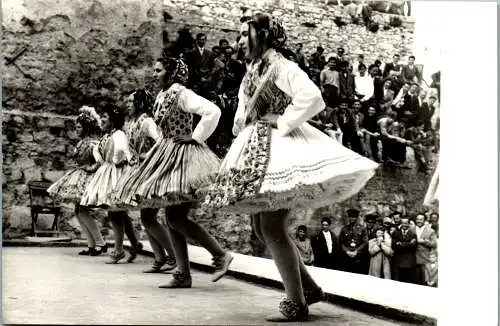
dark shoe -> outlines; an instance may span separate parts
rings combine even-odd
[[[286,322],[307,321],[309,318],[309,311],[307,305],[302,306],[295,301],[289,299],[285,299],[279,303],[279,310],[283,316],[271,316],[266,318],[266,321],[275,322]]]
[[[143,247],[142,243],[138,242],[136,246],[132,247],[129,251],[130,256],[129,257],[127,260],[128,263],[132,263],[136,258],[138,253],[143,249]]]
[[[95,247],[90,249],[90,256],[98,256],[104,253],[104,247],[97,246]]]
[[[78,253],[78,255],[86,256],[90,255],[91,251],[94,248],[88,248],[87,250],[83,250]]]
[[[316,303],[321,302],[323,299],[324,301],[324,293],[321,288],[318,287],[317,289],[313,290],[304,290],[304,294],[307,306],[308,305],[309,306]]]
[[[114,250],[110,255],[110,260],[105,264],[117,264],[121,259],[125,258],[125,252],[117,253]]]
[[[219,280],[226,274],[233,259],[233,258],[234,257],[227,252],[223,255],[218,257],[213,257],[213,264],[215,267],[215,271],[213,275],[212,282],[216,282]]]
[[[159,288],[191,288],[192,284],[192,280],[190,275],[188,274],[184,274],[178,271],[176,271],[173,275],[173,276],[172,280],[168,283],[164,285],[160,285]]]
[[[173,264],[171,264],[168,260],[165,262],[161,262],[155,261],[152,266],[152,267],[148,269],[143,271],[145,273],[160,273],[168,271],[170,271],[176,268],[177,264],[176,266],[175,259]]]

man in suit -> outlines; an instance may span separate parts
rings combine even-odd
[[[392,247],[394,252],[393,259],[394,272],[393,279],[401,282],[416,283],[416,256],[417,236],[415,232],[410,229],[409,224],[409,219],[404,217],[401,221],[401,228],[395,230],[392,236]]]
[[[424,125],[424,130],[426,131],[430,131],[431,129],[431,118],[433,113],[426,100],[427,93],[425,90],[421,90],[418,97],[419,106],[416,118],[417,125],[423,123]]]
[[[205,48],[207,37],[203,32],[196,35],[196,44],[195,48],[187,54],[189,70],[189,83],[192,89],[196,91],[200,95],[207,98],[210,98],[211,87],[210,78],[210,74],[214,65],[214,56],[212,52]]]
[[[416,269],[417,283],[420,284],[425,285],[425,267],[427,263],[430,263],[430,258],[429,260],[430,253],[434,251],[437,247],[437,240],[436,233],[429,224],[425,224],[425,216],[423,213],[419,213],[416,217],[416,225],[415,229],[417,238],[416,257]]]
[[[339,96],[340,100],[352,102],[354,100],[355,88],[355,83],[354,76],[348,71],[349,65],[348,61],[343,61],[339,63],[340,67],[339,76]]]
[[[392,80],[388,79],[384,81],[382,93],[382,98],[380,101],[380,113],[387,113],[388,110],[391,109],[394,98],[394,92],[391,88],[392,84]]]
[[[339,243],[341,250],[341,271],[367,275],[369,266],[368,241],[369,241],[367,229],[359,223],[359,211],[355,209],[349,209],[347,212],[349,224],[342,228],[339,239]]]
[[[402,66],[399,62],[400,59],[400,55],[398,54],[394,54],[393,58],[393,62],[389,63],[386,64],[384,68],[383,77],[384,78],[390,77],[389,76],[389,74],[391,70],[396,72],[396,76],[400,76],[402,71]]]
[[[327,216],[321,220],[322,229],[318,233],[312,240],[312,246],[314,257],[314,266],[323,268],[334,269],[337,267],[337,238],[334,233],[330,229],[331,221]]]

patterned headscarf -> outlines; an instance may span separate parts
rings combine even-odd
[[[176,59],[177,62],[177,66],[174,74],[174,78],[182,79],[187,78],[188,74],[188,67],[186,63],[185,63],[183,59],[179,58],[180,59]]]
[[[254,23],[262,30],[267,30],[269,34],[268,37],[272,37],[273,41],[270,46],[275,49],[283,48],[285,45],[287,40],[287,36],[284,28],[277,18],[271,15],[263,13],[256,13],[250,21]],[[269,28],[265,28],[259,24],[263,17],[267,17],[269,21]]]

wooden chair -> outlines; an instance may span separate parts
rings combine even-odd
[[[32,223],[31,228],[31,235],[35,236],[39,233],[46,233],[59,234],[59,219],[61,212],[61,206],[56,205],[48,193],[47,190],[52,183],[53,182],[47,181],[33,181],[28,184],[29,188],[30,202]],[[43,214],[54,215],[54,219],[50,230],[43,230],[38,231],[36,228],[36,224],[38,219],[39,214]]]

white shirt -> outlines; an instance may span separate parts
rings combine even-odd
[[[355,79],[355,89],[357,93],[365,95],[361,100],[363,102],[369,99],[373,96],[374,90],[374,81],[372,77],[366,74],[362,77],[360,76],[356,76]]]
[[[295,63],[284,58],[278,75],[275,81],[277,87],[292,98],[292,102],[286,108],[284,112],[277,120],[277,134],[281,136],[286,135],[325,109],[325,104],[320,90],[302,69]],[[244,127],[245,109],[245,99],[243,89],[244,83],[241,83],[238,95],[239,100],[237,109],[234,120],[233,133],[236,137]],[[270,54],[276,50],[271,49],[263,55],[265,56]],[[249,67],[249,72],[256,63],[252,63]]]
[[[416,230],[417,239],[420,240],[421,240],[421,236],[425,228],[425,225],[421,227],[416,226],[415,228]]]
[[[328,252],[328,253],[332,253],[333,247],[332,238],[330,232],[331,231],[322,231],[323,235],[325,238],[327,246]]]

